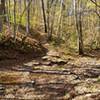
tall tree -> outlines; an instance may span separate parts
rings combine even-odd
[[[2,12],[5,16],[6,12],[5,0],[1,0]],[[4,17],[4,21],[6,21],[6,17]]]
[[[44,0],[41,0],[42,5],[43,17],[44,21],[45,31],[47,34],[47,24],[45,11]]]
[[[2,32],[3,25],[2,22],[3,18],[2,18],[5,13],[5,0],[1,0],[0,9],[0,18],[1,16],[0,21],[0,32]]]
[[[13,14],[14,18],[14,28],[13,37],[15,42],[16,38],[16,0],[14,0],[14,11],[13,9],[14,16]]]
[[[52,34],[54,27],[53,28],[54,24],[55,16],[56,5],[58,0],[47,0],[47,21],[48,35],[48,40],[51,40],[52,38]]]
[[[83,37],[82,33],[83,35],[82,30],[82,14],[81,7],[82,1],[80,0],[75,0],[75,7],[76,5],[75,9],[75,13],[76,25],[77,30],[78,34],[78,44],[79,54],[82,55],[84,54],[83,47]]]
[[[5,4],[5,0],[1,0],[1,5],[3,14],[7,13],[6,12]]]
[[[30,2],[33,0],[26,0],[27,8],[27,13],[26,17],[27,15],[27,19],[26,30],[27,34],[31,33],[30,32]]]
[[[64,5],[65,7],[64,0],[60,0],[60,13],[58,19],[58,26],[57,31],[58,43],[60,43],[61,33],[60,33],[62,26],[62,20],[63,16],[61,15],[63,15]]]

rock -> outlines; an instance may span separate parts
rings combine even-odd
[[[43,59],[41,60],[48,60],[49,56],[45,56],[41,58]]]
[[[14,100],[15,97],[14,94],[9,94],[4,97],[8,98],[8,100],[9,100],[9,98],[13,99]]]
[[[50,66],[51,64],[51,62],[49,61],[45,61],[41,63],[43,64],[42,65]]]
[[[53,59],[51,61],[52,64],[63,65],[67,64],[67,61],[60,58],[59,59],[57,58]]]
[[[25,67],[31,67],[35,65],[36,66],[40,65],[40,62],[34,60],[30,62],[24,64]]]
[[[27,67],[25,66],[32,67],[33,66],[33,62],[28,62],[30,63],[25,63],[24,66]]]
[[[57,52],[52,50],[48,52],[47,55],[50,56],[56,57],[60,57],[59,52]]]
[[[75,87],[75,91],[79,94],[92,93],[97,93],[95,92],[99,93],[100,92],[100,88],[99,84],[95,83],[89,83],[91,82],[87,83],[81,83]]]
[[[67,60],[65,60],[59,57],[59,58],[58,57],[54,57],[54,56],[44,56],[44,57],[42,57],[42,60],[48,61],[46,62],[46,65],[54,65],[54,64],[57,64],[57,65],[64,65],[64,64],[67,64],[68,61]],[[45,62],[43,61],[43,62]],[[43,64],[44,64],[44,63]]]
[[[0,85],[0,95],[3,95],[5,91],[5,87],[2,85]]]
[[[100,70],[96,69],[87,69],[85,74],[84,75],[84,76],[92,78],[95,78],[100,76]]]

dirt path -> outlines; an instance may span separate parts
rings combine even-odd
[[[0,100],[6,100],[9,98],[15,99],[19,100],[18,99],[43,100],[100,100],[100,58],[82,57],[75,57],[69,56],[63,57],[63,55],[58,52],[50,50],[47,54],[47,55],[40,58],[35,59],[31,59],[31,60],[27,62],[23,62],[23,64],[18,66],[18,65],[13,67],[13,66],[8,69],[1,67],[0,76],[0,98],[3,98]]]

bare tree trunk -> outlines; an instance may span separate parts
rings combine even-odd
[[[51,9],[50,0],[47,0],[47,22],[48,34],[48,41],[50,41],[52,37],[52,35],[50,31],[50,27],[51,29],[50,24],[50,11]]]
[[[14,15],[14,30],[13,34],[14,42],[16,39],[16,0],[14,0],[14,13],[13,11]]]
[[[6,0],[1,0],[2,12],[3,15],[7,14],[6,13],[5,1]],[[4,17],[4,21],[6,21],[6,17]]]
[[[8,25],[8,29],[10,33],[10,16],[9,5],[9,1],[11,0],[8,1],[6,0],[5,4],[6,2],[6,11],[7,15],[6,20]]]
[[[83,41],[82,28],[82,19],[81,6],[80,8],[81,3],[80,5],[81,1],[80,0],[76,0],[75,7],[76,5],[75,10],[75,14],[76,22],[76,26],[78,34],[78,43],[79,55],[83,55],[84,54],[83,47]]]
[[[5,12],[5,0],[1,0],[2,10],[3,10],[3,14],[5,14],[6,10]]]
[[[29,6],[30,0],[27,0],[26,2],[28,6],[27,11],[27,20],[26,31],[28,35],[30,32],[30,4]]]
[[[42,5],[43,17],[44,21],[45,31],[47,34],[47,24],[46,17],[44,4],[44,0],[41,0]]]
[[[53,4],[54,7],[52,7],[51,11],[52,9],[51,16],[51,25],[50,29],[51,39],[52,37],[52,36],[54,29],[55,18],[56,16],[55,17],[57,3],[59,1],[55,0]]]
[[[3,24],[2,19],[3,21],[3,16],[5,13],[5,0],[1,0],[0,11],[0,31],[1,33],[3,28]]]
[[[0,17],[0,32],[2,32],[3,26],[2,19]]]
[[[64,1],[61,1],[60,6],[60,14],[58,19],[58,23],[57,34],[57,39],[58,45],[60,43],[61,37],[61,29],[62,25],[61,27],[62,23],[62,19],[63,9]]]

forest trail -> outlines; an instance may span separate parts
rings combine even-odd
[[[33,59],[27,60],[21,64],[15,63],[15,66],[8,66],[4,67],[5,66],[0,67],[0,92],[0,98],[26,99],[30,99],[32,100],[37,99],[42,100],[40,99],[51,100],[99,100],[100,98],[100,60],[99,53],[97,57],[93,56],[97,53],[96,50],[94,54],[92,51],[92,57],[86,56],[80,57],[82,56],[70,55],[65,55],[65,53],[61,51],[61,52],[58,51],[54,49],[50,49],[48,44],[46,44],[46,46],[49,50],[48,51],[44,56]],[[13,60],[11,59],[7,61],[10,62]],[[0,63],[2,62],[1,60]]]
[[[0,0],[0,100],[100,100],[100,4],[99,0]]]

